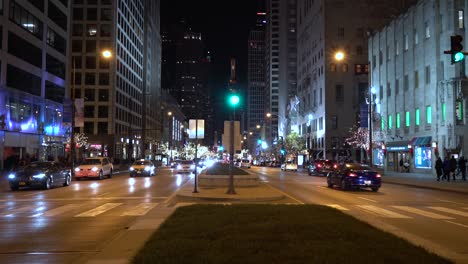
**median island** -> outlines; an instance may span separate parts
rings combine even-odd
[[[157,230],[133,259],[133,263],[291,263],[453,263],[448,260],[440,257],[391,234],[384,232],[339,211],[325,206],[315,205],[273,205],[259,204],[215,205],[201,204],[178,208]]]
[[[229,164],[215,163],[212,167],[208,168],[199,175],[198,183],[201,188],[206,188],[227,187],[229,184],[230,173],[229,169]],[[258,176],[249,174],[248,172],[235,166],[231,169],[233,170],[234,186],[239,187],[255,187],[259,185],[259,181]]]

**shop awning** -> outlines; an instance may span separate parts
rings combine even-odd
[[[391,142],[388,142],[385,144],[387,151],[391,152],[408,151],[409,151],[408,145],[410,144],[410,141],[395,141]]]
[[[416,137],[411,140],[411,145],[418,146],[431,146],[432,137],[430,136],[426,136],[428,137]]]

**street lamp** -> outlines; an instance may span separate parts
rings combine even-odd
[[[340,51],[337,51],[334,56],[335,60],[340,61],[342,61],[345,57],[345,56],[344,52]]]
[[[228,194],[236,194],[234,187],[233,166],[234,168],[234,127],[235,109],[237,105],[238,105],[240,101],[240,97],[235,93],[231,93],[231,94],[228,99],[229,105],[232,107],[233,111],[230,122],[230,165],[229,170],[230,174],[229,183],[229,187],[227,193]]]
[[[170,162],[172,162],[173,156],[172,157],[173,152],[172,148],[173,142],[173,121],[169,118],[168,117],[169,125],[169,132],[170,142],[169,140],[170,147],[169,145],[170,151]],[[167,114],[170,118],[172,116],[172,112],[171,111],[167,112]]]
[[[71,97],[72,105],[71,127],[70,130],[71,134],[70,139],[70,156],[72,168],[71,171],[73,177],[75,173],[75,163],[76,149],[76,145],[74,136],[75,132],[74,130],[75,124],[75,104],[76,82],[76,63],[75,58],[73,55],[72,57],[72,99]],[[102,50],[101,55],[106,59],[110,59],[112,56],[112,52],[109,50]]]

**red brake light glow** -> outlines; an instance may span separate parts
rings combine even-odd
[[[318,164],[317,167],[320,168],[321,166],[321,164]]]
[[[334,164],[333,167],[334,168],[336,169],[337,168],[337,164]]]
[[[355,173],[349,173],[348,177],[349,176],[351,177],[355,177],[358,175]]]
[[[381,178],[381,174],[376,174],[376,178]]]

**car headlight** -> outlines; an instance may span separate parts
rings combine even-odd
[[[12,173],[13,174],[9,174],[8,177],[8,179],[13,179],[17,176],[16,175]]]
[[[77,166],[75,169],[75,172],[79,172],[80,170],[79,166],[78,168]]]
[[[145,166],[144,170],[147,172],[149,172],[151,169],[151,167],[149,166]]]
[[[134,171],[134,167],[130,167],[129,171],[130,169],[130,171]]]
[[[41,174],[34,175],[31,177],[41,179],[45,177],[46,175],[43,173],[39,173]]]
[[[94,172],[98,171],[98,168],[97,167],[93,167],[91,170]]]
[[[178,170],[182,169],[182,166],[181,165],[177,165],[177,169],[180,169]]]
[[[194,170],[192,169],[195,169],[195,165],[191,165],[190,168],[190,169]]]

